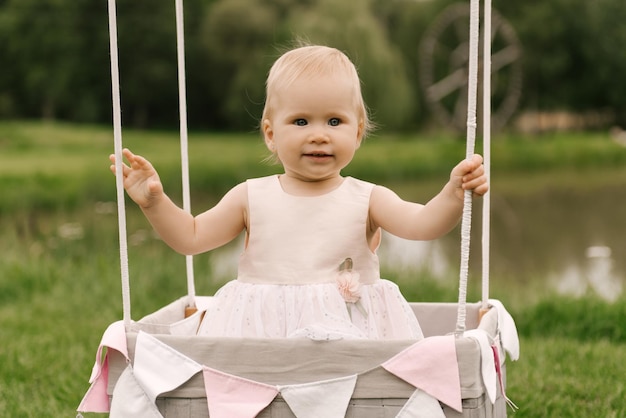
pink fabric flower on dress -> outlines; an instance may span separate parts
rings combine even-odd
[[[344,299],[348,303],[355,303],[360,300],[361,295],[360,288],[361,288],[360,277],[359,273],[354,271],[348,270],[343,270],[338,273],[336,278],[336,282],[339,292]]]

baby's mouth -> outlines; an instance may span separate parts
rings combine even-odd
[[[329,154],[321,152],[315,152],[311,153],[308,153],[304,154],[305,156],[314,157],[329,157],[332,155],[330,154]]]

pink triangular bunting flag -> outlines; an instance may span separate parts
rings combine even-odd
[[[277,387],[257,382],[222,372],[208,367],[204,367],[203,371],[209,414],[211,418],[253,418],[271,403],[278,393]]]
[[[289,385],[279,387],[281,395],[285,400],[297,418],[344,418],[356,384],[357,375],[347,376],[347,377],[303,384]]]
[[[381,365],[386,370],[460,412],[462,411],[460,380],[456,354],[455,337],[451,336],[435,336],[426,338],[414,344]]]
[[[107,393],[108,379],[108,357],[105,358],[102,364],[98,369],[98,373],[77,409],[77,411],[84,412],[105,413],[109,412],[110,406],[109,398]]]
[[[87,412],[104,413],[109,412],[110,406],[107,391],[108,381],[108,349],[113,349],[121,353],[128,360],[128,353],[126,339],[125,328],[122,321],[118,321],[109,325],[102,338],[96,354],[96,359],[89,382],[91,385],[80,404],[77,410],[81,412]],[[103,353],[105,346],[107,349],[107,353],[103,357]]]

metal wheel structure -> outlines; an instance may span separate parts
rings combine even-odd
[[[439,123],[448,128],[461,132],[465,132],[467,120],[468,46],[468,24],[470,12],[469,4],[460,3],[449,6],[438,16],[427,30],[419,46],[420,83],[427,105]],[[491,130],[500,130],[516,110],[521,93],[522,79],[521,57],[522,53],[521,45],[514,29],[497,11],[493,10],[491,35],[492,43],[492,78],[492,101]],[[484,39],[484,30],[481,26],[481,44]],[[482,79],[482,64],[479,69],[479,80]],[[482,104],[479,104],[478,113],[482,115]],[[479,50],[482,56],[482,46]]]

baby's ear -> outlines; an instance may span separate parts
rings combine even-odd
[[[272,152],[274,152],[275,147],[274,146],[273,135],[273,131],[270,120],[269,119],[265,119],[262,123],[262,130],[267,148]]]
[[[358,126],[357,135],[357,148],[360,147],[361,144],[365,133],[365,125],[363,120],[362,118],[359,122]]]

